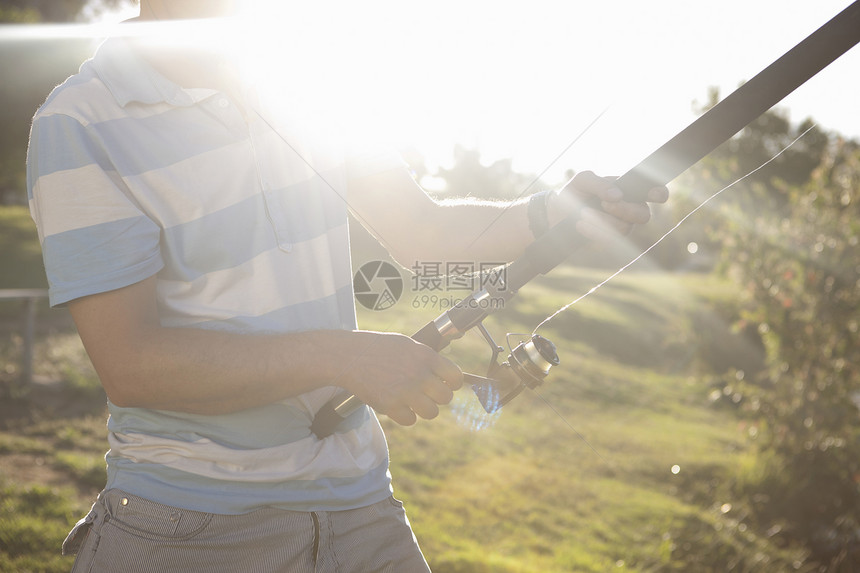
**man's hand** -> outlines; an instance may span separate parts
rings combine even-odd
[[[599,242],[608,242],[619,234],[628,234],[634,225],[647,223],[650,219],[650,209],[647,202],[628,202],[624,200],[621,190],[614,186],[615,177],[600,177],[589,171],[585,171],[577,174],[558,195],[552,196],[548,208],[552,225],[575,212],[581,212],[581,218],[577,224],[577,230],[588,239]],[[663,203],[668,199],[668,189],[664,186],[652,188],[648,194],[648,202]]]
[[[413,425],[418,418],[431,419],[439,414],[439,405],[449,403],[453,397],[453,392],[462,386],[462,373],[456,365],[427,346],[400,334],[358,331],[349,333],[342,375],[332,382],[347,389],[378,412],[388,416],[401,425]]]

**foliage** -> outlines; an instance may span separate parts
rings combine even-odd
[[[758,376],[731,375],[731,392],[753,422],[760,450],[758,479],[745,484],[742,492],[750,499],[759,525],[787,542],[803,540],[812,553],[812,559],[836,571],[854,571],[860,564],[860,337],[860,303],[860,197],[860,147],[856,142],[843,140],[814,129],[781,158],[746,181],[725,210],[725,223],[716,236],[723,246],[723,270],[744,289],[746,304],[738,329],[757,331],[767,354],[767,368]],[[785,119],[771,112],[749,128],[722,153],[710,158],[710,169],[735,177],[773,154],[808,126],[791,127]]]
[[[40,21],[40,15],[37,9],[31,8],[8,5],[8,2],[2,2],[0,5],[0,23],[11,24],[32,24]]]
[[[27,208],[23,206],[0,206],[0,269],[14,269],[14,272],[3,272],[0,276],[0,289],[19,288],[42,288],[47,285],[36,228]]]
[[[96,46],[95,39],[73,38],[46,38],[37,36],[29,39],[5,40],[0,55],[0,98],[3,102],[0,112],[0,204],[26,202],[25,185],[25,163],[30,120],[39,106],[55,86],[77,71],[81,63],[92,54]],[[69,22],[81,17],[83,8],[96,10],[127,4],[128,0],[0,0],[0,24],[31,24],[39,22]]]
[[[31,118],[52,89],[76,71],[84,60],[91,55],[95,48],[93,39],[66,38],[49,40],[7,40],[0,51],[0,77],[5,78],[0,84],[0,97],[4,104],[0,109],[0,203],[26,203],[25,182],[26,152]]]
[[[80,19],[84,8],[91,7],[97,10],[115,7],[124,4],[129,4],[131,0],[0,0],[0,22],[18,23],[49,22],[70,22]]]
[[[445,197],[471,197],[483,199],[517,200],[547,187],[535,177],[514,172],[511,159],[500,159],[487,166],[481,161],[480,152],[475,149],[468,149],[458,145],[454,150],[454,165],[449,168],[440,167],[436,175],[445,182]]]

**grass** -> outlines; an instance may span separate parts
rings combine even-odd
[[[749,446],[731,409],[709,398],[711,381],[740,366],[754,368],[759,356],[736,356],[723,350],[749,345],[730,329],[733,289],[702,275],[629,274],[621,276],[545,325],[540,332],[558,344],[561,363],[537,392],[519,396],[477,432],[474,421],[454,412],[476,412],[474,405],[451,408],[436,420],[404,429],[384,420],[389,439],[396,494],[406,501],[415,530],[435,571],[723,571],[731,564],[765,562],[774,570],[792,570],[798,554],[768,545],[766,538],[749,531],[739,510],[722,511],[732,503],[732,485],[739,477]],[[529,332],[546,316],[602,280],[602,273],[562,268],[530,285],[501,312],[485,321],[499,342],[506,331]],[[455,342],[445,353],[468,371],[480,374],[490,349],[476,334]],[[405,318],[395,310],[360,314],[361,327],[374,328],[412,323],[402,331],[415,331],[429,319],[423,314]],[[460,391],[454,402],[470,402],[469,390]],[[706,338],[695,329],[703,322],[711,327]],[[713,353],[729,357],[716,365]]]
[[[104,416],[88,417],[42,421],[0,432],[0,572],[58,572],[70,570],[74,559],[60,556],[59,547],[71,527],[87,510],[104,483]]]
[[[406,502],[412,524],[435,573],[509,572],[702,571],[750,570],[794,571],[805,555],[790,548],[777,547],[746,523],[744,505],[733,497],[733,484],[750,478],[754,452],[729,403],[713,398],[712,391],[728,372],[761,367],[756,347],[733,330],[735,288],[704,275],[633,272],[624,274],[542,327],[539,332],[555,342],[562,362],[536,392],[527,391],[491,417],[483,413],[468,390],[463,389],[437,419],[406,428],[382,419],[389,439],[396,495]],[[0,571],[68,571],[72,560],[59,555],[60,544],[73,523],[85,513],[104,481],[104,397],[96,392],[96,378],[73,331],[43,329],[36,350],[36,373],[54,382],[35,386],[24,396],[0,400]],[[531,332],[543,318],[602,280],[606,273],[560,268],[531,284],[485,323],[500,344],[506,332]],[[383,312],[359,311],[362,328],[413,333],[440,313],[438,308],[413,308],[408,290],[399,304]],[[484,339],[469,332],[443,352],[467,371],[483,375],[490,352]],[[16,371],[10,366],[15,334],[0,344],[7,377]]]
[[[71,570],[72,559],[60,555],[58,548],[69,529],[68,524],[77,520],[83,508],[75,501],[77,494],[73,488],[50,487],[39,484],[26,485],[0,483],[0,551],[0,570],[11,572],[43,571],[47,572]]]
[[[4,269],[0,277],[0,289],[21,288],[43,288],[47,286],[35,224],[30,217],[28,208],[24,206],[1,206],[0,211],[0,269]]]

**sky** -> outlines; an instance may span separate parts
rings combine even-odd
[[[394,0],[291,2],[269,0],[270,13],[253,24],[276,40],[265,45],[265,53],[274,55],[260,75],[269,79],[307,74],[319,88],[318,101],[328,110],[349,99],[348,113],[380,137],[421,152],[430,168],[451,163],[454,144],[478,149],[486,162],[509,157],[517,171],[537,174],[547,169],[546,182],[562,182],[565,169],[590,169],[603,174],[622,174],[695,118],[694,105],[706,102],[710,87],[717,87],[724,97],[850,4],[849,0],[724,0],[718,3],[689,0],[615,0],[580,2],[569,0],[437,0],[429,3]],[[854,48],[779,104],[795,123],[812,116],[822,128],[860,139],[860,47]],[[559,154],[599,116],[597,120],[567,152]],[[289,90],[273,82],[272,89]]]

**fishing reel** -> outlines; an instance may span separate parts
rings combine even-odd
[[[426,325],[411,337],[439,352],[451,342],[461,337],[473,327],[479,330],[492,349],[492,357],[485,376],[464,373],[464,381],[471,386],[483,408],[489,413],[494,413],[525,389],[537,387],[559,361],[555,346],[544,337],[534,334],[513,348],[504,362],[499,363],[499,357],[505,349],[494,342],[482,322],[488,315],[487,307],[481,302],[493,298],[504,301],[510,299],[525,282],[535,268],[534,264],[542,264],[547,261],[535,258],[507,266],[507,279],[473,293]],[[332,434],[340,423],[364,405],[356,396],[343,392],[326,404],[316,413],[310,428],[314,435],[322,439]]]
[[[511,350],[506,360],[499,364],[499,357],[505,349],[494,342],[490,334],[482,324],[478,324],[477,328],[491,347],[492,355],[485,377],[464,373],[464,382],[470,385],[486,413],[494,413],[518,395],[526,388],[533,389],[542,384],[552,367],[560,363],[555,345],[547,339],[537,334],[531,334],[527,340],[521,342]],[[507,339],[515,335],[507,334]]]

